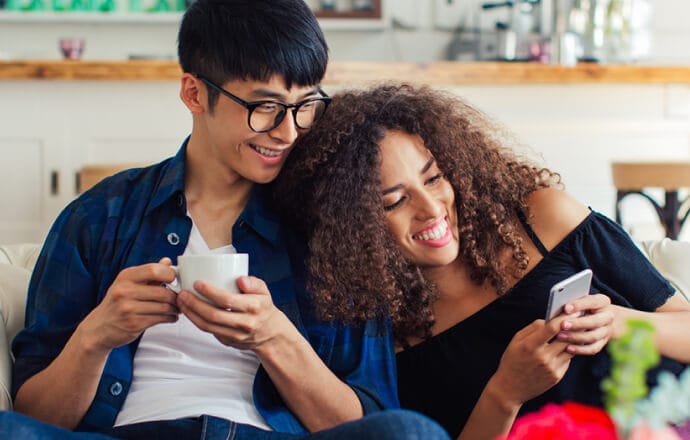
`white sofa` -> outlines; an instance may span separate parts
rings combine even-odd
[[[23,327],[26,297],[30,275],[37,259],[40,248],[38,244],[21,244],[17,245],[0,245],[0,314],[1,318],[0,323],[0,410],[13,408],[9,392],[11,385],[11,362],[10,343],[18,331]],[[660,272],[671,282],[677,290],[683,293],[686,297],[690,297],[690,242],[676,241],[664,239],[659,241],[642,242],[640,246]]]
[[[39,245],[34,244],[0,245],[0,318],[0,378],[0,409],[12,409],[12,402],[10,396],[12,358],[10,352],[10,343],[18,331],[23,327],[24,323],[26,297],[30,275],[35,264],[40,250]]]

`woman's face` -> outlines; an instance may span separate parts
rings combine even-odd
[[[458,229],[453,188],[440,171],[432,154],[427,150],[419,136],[391,129],[380,142],[382,195],[388,226],[403,254],[413,263],[421,267],[435,267],[447,265],[456,259],[459,251]]]

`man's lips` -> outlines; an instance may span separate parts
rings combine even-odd
[[[281,156],[284,152],[286,150],[279,150],[271,149],[254,144],[249,144],[250,147],[257,152],[262,155],[268,157],[276,157]]]

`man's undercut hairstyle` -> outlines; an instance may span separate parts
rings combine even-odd
[[[304,0],[196,0],[190,5],[183,18],[178,35],[178,57],[183,71],[207,78],[220,86],[231,80],[267,81],[275,74],[282,76],[288,89],[294,84],[301,87],[318,85],[324,76],[328,59],[328,48],[322,31],[315,16]],[[218,96],[218,91],[209,88],[209,104],[213,107]]]

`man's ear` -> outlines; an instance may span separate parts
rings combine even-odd
[[[190,73],[184,73],[181,78],[180,98],[190,111],[193,114],[199,114],[204,113],[207,109],[207,92],[205,88],[201,86],[202,81]]]

